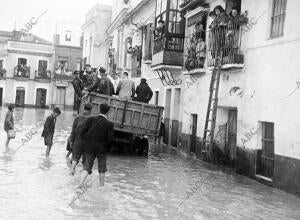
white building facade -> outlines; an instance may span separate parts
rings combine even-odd
[[[82,26],[83,38],[83,65],[88,64],[95,68],[100,66],[104,67],[106,64],[106,60],[108,48],[109,45],[106,44],[105,41],[107,37],[106,30],[111,21],[111,16],[112,10],[111,6],[101,5],[97,4],[86,14],[85,18],[85,22]]]

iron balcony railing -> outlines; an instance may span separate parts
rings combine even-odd
[[[61,80],[73,80],[74,78],[74,74],[73,76],[72,71],[67,71],[59,69],[60,70],[56,70],[54,74],[54,79]]]
[[[30,67],[25,65],[17,65],[14,69],[14,77],[16,77],[29,78],[30,76]]]
[[[153,54],[155,54],[161,51],[165,50],[172,51],[183,52],[183,47],[184,37],[166,36],[163,35],[155,39],[154,38],[154,43]]]
[[[233,25],[229,25],[223,26],[209,30],[208,36],[207,49],[207,67],[215,66],[216,56],[218,56],[218,52],[222,51],[223,53],[222,65],[229,64],[243,64],[244,62],[243,56],[241,52],[241,48],[242,30],[240,25]]]
[[[184,64],[185,68],[189,71],[195,69],[199,69],[204,68],[206,62],[208,68],[215,65],[216,57],[221,50],[223,52],[223,56],[222,65],[229,64],[244,64],[244,58],[242,54],[241,49],[242,30],[240,25],[232,25],[223,26],[206,31],[203,31],[203,33],[195,33],[190,36],[186,37],[186,42],[185,43],[187,46],[184,57]]]
[[[36,70],[35,73],[35,79],[50,79],[51,77],[51,71],[49,70]]]

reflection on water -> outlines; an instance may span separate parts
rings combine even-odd
[[[89,179],[86,192],[79,196],[77,187],[80,181],[82,167],[80,163],[75,177],[69,175],[69,166],[65,158],[66,140],[69,134],[74,116],[72,112],[64,112],[57,121],[57,128],[50,157],[45,157],[45,147],[41,135],[43,123],[50,111],[34,109],[16,109],[15,117],[17,134],[16,139],[11,142],[10,151],[3,154],[5,137],[3,130],[3,121],[7,109],[0,109],[0,138],[1,142],[0,161],[0,219],[66,219],[223,219],[300,219],[300,198],[285,193],[279,190],[265,186],[245,177],[238,176],[234,173],[203,162],[181,158],[174,150],[159,146],[152,146],[148,158],[133,156],[110,155],[108,159],[108,171],[106,177],[106,184],[104,188],[99,188],[98,177],[96,168]],[[22,139],[28,131],[33,128],[38,132],[13,155],[14,150],[22,145]],[[75,198],[73,205],[69,203]]]

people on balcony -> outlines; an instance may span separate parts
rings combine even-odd
[[[29,72],[29,69],[30,67],[23,64],[18,64],[16,68],[15,69],[15,76],[26,77],[27,77],[27,72]]]
[[[229,21],[229,17],[226,13],[223,7],[219,5],[213,9],[213,12],[209,14],[213,19],[212,23],[209,26],[210,29],[214,29],[223,27],[227,25]]]
[[[197,43],[196,50],[197,64],[198,68],[203,68],[204,66],[206,54],[206,44],[203,37],[200,37],[198,40],[198,45]]]
[[[245,25],[248,23],[248,19],[245,15],[241,14],[240,13],[237,8],[233,8],[229,15],[228,29],[227,36],[228,37],[234,37],[234,36],[239,30],[240,26]]]
[[[193,31],[192,36],[190,40],[190,44],[187,49],[187,54],[188,52],[187,58],[185,64],[185,68],[189,71],[193,69],[199,68],[203,68],[204,66],[205,59],[206,55],[206,51],[205,34],[204,25],[202,22],[198,22],[195,26],[194,30]]]
[[[165,21],[161,19],[160,19],[157,24],[157,27],[154,31],[154,38],[157,38],[164,35],[165,31]]]

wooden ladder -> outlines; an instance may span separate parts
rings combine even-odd
[[[220,81],[220,77],[222,68],[223,54],[222,50],[219,50],[219,56],[216,57],[214,68],[212,72],[211,81],[209,91],[209,98],[206,117],[204,132],[203,139],[204,147],[201,152],[203,155],[205,160],[210,160],[211,158],[212,147],[214,140],[214,133],[216,121],[217,112],[218,100],[218,94]],[[210,129],[209,127],[210,124]]]

